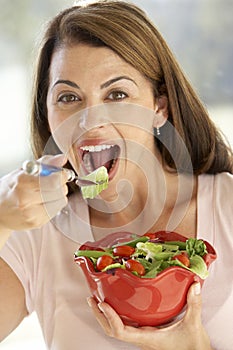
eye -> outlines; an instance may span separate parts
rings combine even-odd
[[[116,101],[118,100],[122,100],[128,97],[128,95],[122,91],[112,91],[107,97],[107,99]]]
[[[61,102],[66,104],[73,103],[77,101],[80,101],[79,97],[73,94],[69,93],[70,94],[64,94],[60,96],[59,95],[58,102]]]

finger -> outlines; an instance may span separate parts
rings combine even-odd
[[[124,330],[124,325],[120,317],[119,316],[111,306],[104,302],[102,302],[98,304],[98,307],[108,321],[109,329],[109,335],[112,336],[119,338],[123,332]]]
[[[111,329],[108,321],[105,316],[105,315],[100,309],[98,306],[98,305],[94,298],[91,297],[87,299],[88,304],[92,310],[98,322],[106,334],[110,336],[110,333]]]
[[[49,221],[54,217],[67,205],[66,201],[62,199],[62,200],[55,201],[47,203],[46,204],[42,203],[35,205],[34,205],[23,212],[22,213],[23,219],[23,223],[28,226],[27,227],[31,228],[40,227]]]
[[[197,324],[201,322],[201,308],[202,304],[201,293],[201,287],[200,282],[197,282],[192,284],[189,290],[187,297],[187,309],[186,313],[184,317],[184,321],[192,322],[193,324]]]
[[[102,302],[98,304],[98,308],[101,310],[108,322],[107,330],[106,334],[110,336],[126,342],[131,343],[138,345],[138,344],[142,344],[142,340],[144,336],[144,333],[148,330],[140,328],[136,328],[125,325],[120,317],[110,305],[104,302]]]
[[[23,190],[23,189],[32,190],[32,191],[36,188],[38,188],[39,183],[38,178],[27,174],[25,174],[23,170],[18,170],[13,173],[9,174],[9,178],[8,185],[9,183],[9,188]]]
[[[0,181],[7,185],[9,188],[13,187],[14,183],[15,185],[15,180],[19,174],[21,174],[23,171],[20,169],[16,169],[11,172],[5,175],[0,178]]]
[[[65,154],[59,154],[57,155],[46,155],[37,160],[39,161],[38,162],[45,164],[53,165],[54,166],[61,167],[67,162],[67,158]]]
[[[22,221],[22,229],[29,229],[36,228],[40,227],[49,221],[51,217],[48,214],[43,205],[44,204],[36,204],[38,205],[34,205],[30,208],[27,209],[29,210],[23,211],[21,212],[22,218],[21,223]],[[15,229],[19,229],[19,227],[15,227],[13,224],[12,228]]]
[[[39,179],[39,191],[43,193],[43,192],[56,191],[56,190],[60,191],[61,187],[65,185],[67,183],[68,179],[68,174],[67,174],[64,172],[55,172],[57,173],[53,173],[48,176],[40,176]]]
[[[67,196],[68,192],[68,187],[66,183],[61,175],[56,173],[51,175],[47,177],[41,178],[28,175],[22,174],[18,177],[17,181],[12,189],[14,193],[15,203],[16,202],[20,208],[25,208],[34,204],[38,204],[42,202],[50,202],[59,200],[63,199]]]
[[[66,197],[55,201],[49,202],[42,204],[47,214],[47,215],[51,220],[55,215],[56,217],[57,213],[61,211],[68,203],[68,201]]]
[[[45,190],[41,191],[41,195],[39,196],[38,201],[42,202],[46,204],[47,203],[64,199],[67,196],[68,192],[68,186],[66,185],[63,186],[55,190],[47,191]]]
[[[47,190],[53,190],[58,189],[62,186],[67,183],[68,177],[66,173],[64,172],[59,172],[53,173],[48,176],[34,176],[26,174],[22,171],[18,171],[12,178],[9,178],[9,188],[13,188],[17,189],[22,192],[28,190],[35,192],[39,192],[42,190],[40,189]]]

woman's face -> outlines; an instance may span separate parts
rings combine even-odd
[[[127,122],[127,115],[122,117],[120,121],[114,123],[113,115],[124,103],[145,108],[145,110],[155,111],[155,101],[151,84],[145,77],[110,49],[105,47],[94,47],[83,44],[78,44],[73,46],[60,48],[52,56],[49,78],[49,86],[47,100],[48,118],[51,131],[58,143],[59,148],[64,151],[61,138],[65,144],[69,138],[68,157],[75,170],[80,174],[88,173],[103,164],[108,168],[110,184],[123,177],[129,178],[137,170],[134,161],[127,159],[127,143],[135,142],[153,152],[154,148],[154,138],[152,132],[148,132],[147,128],[139,127],[133,121],[132,115]],[[104,116],[103,107],[109,110],[113,107],[114,111],[109,118]],[[77,132],[76,138],[70,136],[75,128]],[[62,130],[56,138],[56,133],[58,129]]]

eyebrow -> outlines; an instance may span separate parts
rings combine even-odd
[[[105,88],[118,81],[124,79],[131,81],[136,85],[137,85],[135,81],[129,77],[127,76],[120,76],[109,80],[102,84],[100,86],[101,89]]]
[[[120,76],[109,80],[104,83],[100,85],[101,90],[102,89],[106,88],[112,84],[120,80],[126,79],[127,80],[131,81],[136,85],[137,85],[135,81],[129,77],[127,76]],[[74,82],[69,80],[59,79],[54,84],[52,88],[59,84],[65,84],[70,86],[74,88],[80,89],[80,87]]]
[[[80,89],[80,88],[75,82],[68,80],[58,79],[60,80],[57,80],[54,84],[52,88],[54,88],[56,85],[61,84],[65,84],[75,88]]]

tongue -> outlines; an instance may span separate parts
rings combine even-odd
[[[89,155],[91,159],[94,169],[96,169],[103,165],[108,169],[110,168],[112,161],[114,158],[114,153],[115,153],[112,148],[111,149],[107,149],[102,151],[96,152],[89,152]]]
[[[108,171],[109,171],[112,163],[112,161],[109,161],[103,164]]]

